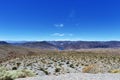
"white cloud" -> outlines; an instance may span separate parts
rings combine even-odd
[[[66,38],[64,39],[56,39],[56,41],[70,41],[71,39]]]
[[[73,35],[72,33],[67,34],[63,33],[53,33],[52,36],[58,36],[62,37],[63,36],[68,36],[66,37],[70,36],[74,36]]]
[[[61,36],[61,37],[66,35],[63,33],[54,33],[51,35],[56,36]]]
[[[60,28],[64,27],[64,24],[54,24],[54,26]]]

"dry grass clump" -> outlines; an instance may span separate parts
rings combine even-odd
[[[108,71],[111,73],[120,73],[120,69],[114,69],[112,70]]]
[[[90,72],[94,67],[96,65],[89,65],[85,67],[84,67],[82,71],[84,73],[90,73]]]
[[[92,74],[101,73],[108,73],[111,68],[111,66],[103,64],[104,63],[99,62],[98,63],[89,65],[84,67],[82,70],[83,73],[94,73]]]

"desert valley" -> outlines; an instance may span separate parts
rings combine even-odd
[[[117,78],[113,80],[118,80],[120,79],[119,74],[120,76],[120,47],[119,49],[120,42],[118,41],[99,42],[91,41],[90,42],[84,41],[46,41],[32,42],[12,43],[1,41],[0,44],[0,80],[15,80],[13,79],[22,80],[48,80],[44,78],[47,78],[51,80],[67,80],[68,77],[72,77],[71,78],[70,80],[92,80],[90,79],[101,80],[107,80],[107,78],[105,77],[109,77],[109,79],[108,80],[112,80],[114,76],[115,77]],[[82,77],[83,76],[88,76],[88,79],[86,77]],[[77,78],[81,78],[81,79],[77,79]],[[79,75],[81,75],[81,77],[80,77]],[[74,75],[72,76],[69,75]],[[77,77],[74,76],[76,76],[77,74]]]

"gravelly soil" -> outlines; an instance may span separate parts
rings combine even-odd
[[[39,77],[27,78],[15,79],[18,80],[120,80],[120,74],[107,74],[109,73],[105,74],[95,74],[81,73],[71,73],[69,74],[61,75],[57,76],[51,75],[53,76],[43,76]]]

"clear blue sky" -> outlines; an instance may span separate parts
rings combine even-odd
[[[120,40],[120,0],[0,0],[0,40],[30,40],[28,41],[35,40]]]

